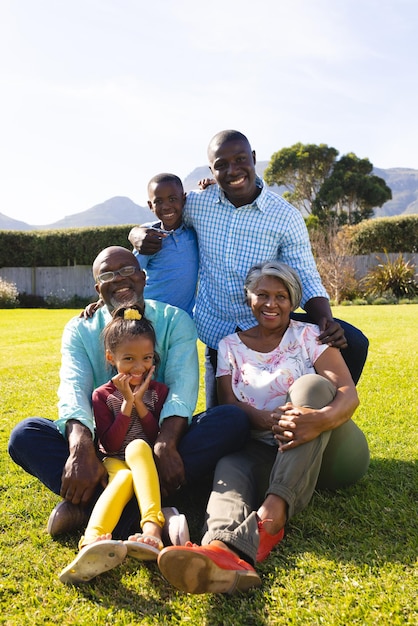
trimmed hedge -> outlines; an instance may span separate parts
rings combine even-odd
[[[38,231],[0,231],[0,267],[57,267],[77,265],[91,265],[96,256],[103,248],[113,245],[118,245],[132,249],[127,237],[133,225],[80,228]],[[349,241],[350,251],[352,255],[365,255],[384,251],[391,253],[418,253],[418,215],[410,215],[366,220],[354,226],[346,226],[342,231]]]
[[[127,238],[133,225],[114,226],[36,231],[0,231],[0,267],[57,267],[79,265],[91,265],[98,253],[107,246],[118,245],[131,249],[131,245]]]
[[[348,240],[351,254],[356,255],[366,255],[378,252],[386,251],[388,253],[418,253],[418,215],[410,215],[408,216],[398,216],[366,220],[354,226],[345,226],[342,232]]]

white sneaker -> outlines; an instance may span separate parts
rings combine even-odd
[[[185,545],[187,541],[190,541],[190,537],[188,525],[185,515],[180,513],[175,507],[166,507],[162,509],[165,519],[165,523],[162,532],[162,539],[165,546],[170,545],[178,546]]]
[[[59,578],[62,583],[70,583],[75,585],[87,582],[98,575],[109,570],[114,568],[122,563],[127,553],[127,547],[120,541],[108,540],[94,542],[82,548],[76,558],[60,573]]]

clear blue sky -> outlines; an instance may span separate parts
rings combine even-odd
[[[146,183],[157,172],[171,171],[184,178],[197,166],[206,164],[206,149],[209,139],[220,130],[234,127],[247,135],[260,160],[268,160],[275,151],[300,141],[304,143],[325,143],[344,153],[351,152],[370,159],[377,168],[404,167],[418,169],[417,78],[418,40],[418,1],[412,0],[216,0],[206,3],[193,0],[0,0],[0,213],[33,224],[49,224],[69,214],[83,211],[116,195],[127,196],[140,205],[146,204]]]

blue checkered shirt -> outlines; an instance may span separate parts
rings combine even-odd
[[[183,214],[184,222],[195,229],[198,237],[200,266],[199,285],[194,318],[200,339],[208,346],[217,349],[219,341],[239,328],[245,330],[255,325],[256,321],[246,303],[243,286],[248,271],[254,264],[267,260],[278,260],[286,263],[298,271],[303,287],[302,306],[313,297],[328,297],[320,278],[312,253],[308,233],[301,213],[281,197],[270,191],[259,178],[256,184],[262,188],[254,203],[237,208],[228,200],[216,184],[203,191],[193,191],[188,193]]]

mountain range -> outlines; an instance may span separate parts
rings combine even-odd
[[[142,223],[152,220],[154,216],[148,207],[135,204],[130,198],[122,196],[116,196],[81,212],[69,215],[58,221],[42,226],[35,226],[12,218],[0,212],[0,230],[11,230],[26,231],[50,229],[60,229]],[[386,217],[400,215],[418,214],[418,170],[407,168],[394,168],[384,169],[374,168],[373,173],[379,177],[383,178],[392,191],[392,199],[379,208],[375,208],[374,217]],[[185,192],[197,188],[198,182],[201,178],[211,177],[211,172],[207,166],[202,166],[194,169],[184,180]],[[261,178],[269,161],[261,161],[255,166],[258,174]],[[275,185],[270,188],[281,195],[285,188]]]

